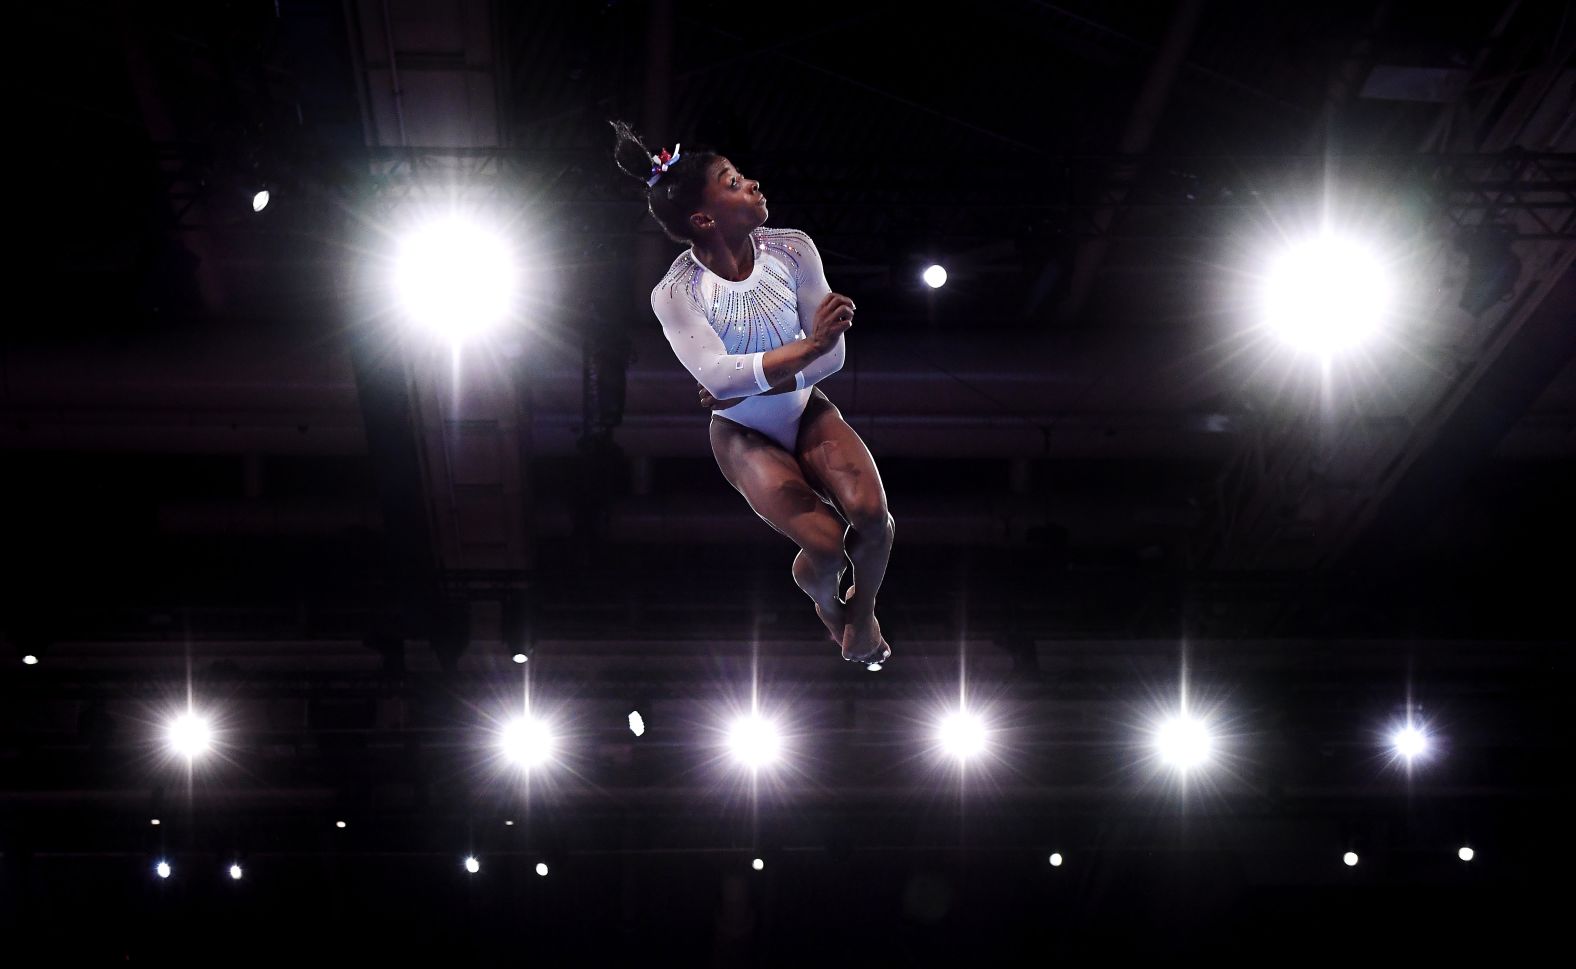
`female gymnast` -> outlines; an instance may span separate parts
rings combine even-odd
[[[745,178],[726,157],[707,151],[653,153],[627,123],[612,122],[617,136],[615,159],[621,170],[644,183],[649,211],[672,241],[689,244],[651,294],[652,307],[675,354],[700,385],[701,405],[711,409],[710,442],[722,474],[763,520],[800,547],[791,567],[794,581],[809,597],[845,659],[877,667],[892,655],[875,616],[876,596],[884,577],[896,528],[872,454],[815,383],[842,368],[845,331],[851,326],[856,305],[846,296],[831,292],[818,251],[806,233],[763,227],[769,213],[759,182]],[[838,594],[848,561],[855,571],[845,599]]]

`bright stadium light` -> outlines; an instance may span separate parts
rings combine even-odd
[[[1192,770],[1208,762],[1213,748],[1212,740],[1208,727],[1203,721],[1184,715],[1179,715],[1164,722],[1155,734],[1155,746],[1164,761],[1171,766],[1182,771]]]
[[[1329,357],[1367,342],[1382,327],[1391,304],[1391,285],[1383,266],[1372,250],[1360,244],[1326,233],[1288,249],[1271,265],[1262,294],[1265,325],[1298,350]]]
[[[413,321],[458,345],[484,334],[503,321],[512,311],[516,285],[515,255],[504,238],[478,225],[456,218],[434,222],[408,235],[400,245],[394,278],[401,302]]]
[[[1394,731],[1391,740],[1394,751],[1409,763],[1427,754],[1430,745],[1428,735],[1421,729],[1411,723]]]
[[[210,748],[212,741],[212,732],[207,719],[192,712],[187,712],[174,719],[168,728],[167,737],[170,746],[173,751],[189,760],[197,758]]]
[[[510,761],[528,768],[545,765],[553,756],[554,740],[551,730],[544,721],[528,716],[522,716],[509,723],[503,732],[501,743],[505,754]]]
[[[987,733],[983,722],[979,716],[965,711],[960,711],[948,716],[939,727],[938,737],[945,751],[960,760],[965,760],[980,754],[986,749]]]
[[[753,770],[772,764],[779,756],[781,744],[776,726],[758,713],[736,719],[729,733],[729,745],[738,760]]]

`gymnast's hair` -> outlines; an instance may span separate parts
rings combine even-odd
[[[709,172],[718,156],[711,150],[683,150],[664,173],[658,171],[652,158],[660,153],[648,147],[630,125],[622,121],[611,121],[616,134],[615,162],[624,173],[639,180],[646,194],[649,211],[668,237],[676,242],[690,242],[693,238],[688,216],[700,209]],[[657,175],[654,186],[648,182]]]

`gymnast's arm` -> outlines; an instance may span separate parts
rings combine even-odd
[[[771,350],[748,354],[730,354],[697,306],[672,287],[660,287],[652,293],[652,306],[674,353],[701,385],[717,399],[724,400],[760,394],[779,384],[795,385],[799,372],[834,348],[821,346],[811,339],[794,340]]]

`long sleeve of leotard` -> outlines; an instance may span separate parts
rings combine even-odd
[[[653,292],[651,302],[666,337],[675,354],[702,386],[717,400],[731,399],[757,394],[770,389],[756,374],[761,373],[759,360],[765,353],[729,354],[721,339],[713,329],[698,305],[676,287],[663,287]]]
[[[800,258],[796,280],[797,311],[804,337],[808,339],[813,332],[813,323],[815,312],[831,291],[818,250],[807,235],[800,233],[802,245],[798,246]],[[840,370],[845,362],[845,346],[844,335],[840,333],[833,348],[806,366],[797,376],[796,384],[800,389],[814,384]]]

